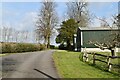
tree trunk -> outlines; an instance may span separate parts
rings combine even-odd
[[[116,51],[116,47],[112,48],[111,52],[112,54],[112,56],[117,56]]]
[[[115,56],[116,51],[115,48],[111,48],[111,55],[114,56]]]
[[[47,49],[47,37],[44,37],[45,41],[44,40],[45,49]]]
[[[114,50],[111,50],[112,57],[113,56],[114,56],[115,53]]]
[[[67,49],[70,50],[71,50],[71,46],[69,38],[67,41]]]
[[[48,37],[47,47],[49,50],[50,46],[50,37]]]

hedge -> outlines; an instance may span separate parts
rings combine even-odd
[[[1,45],[2,43],[2,53],[15,53],[26,52],[39,51],[46,49],[45,48],[45,46],[41,44],[25,43],[6,43],[2,42]]]

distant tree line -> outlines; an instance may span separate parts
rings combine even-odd
[[[27,42],[29,38],[29,32],[24,30],[20,31],[17,30],[11,27],[7,27],[3,26],[4,27],[0,28],[0,35],[1,39],[0,37],[1,40],[0,41],[3,42]]]

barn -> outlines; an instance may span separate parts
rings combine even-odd
[[[73,39],[74,45],[74,50],[77,51],[81,52],[85,49],[88,51],[95,51],[102,52],[106,52],[111,51],[106,49],[107,50],[101,50],[101,49],[97,47],[92,44],[89,43],[89,41],[96,41],[101,43],[110,42],[113,38],[112,34],[119,33],[120,31],[120,30],[116,29],[104,28],[99,27],[95,27],[81,28],[79,27],[77,30],[77,34],[74,35],[74,41]],[[117,49],[116,47],[116,52],[120,52],[120,47],[118,47]]]

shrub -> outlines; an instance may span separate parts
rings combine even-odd
[[[2,43],[2,53],[6,53],[11,52],[11,45],[7,43]]]
[[[46,47],[46,46],[42,44],[38,44],[40,45],[40,50],[44,50]]]
[[[27,52],[38,51],[46,49],[45,48],[45,46],[41,44],[37,44],[27,43],[1,43],[2,45],[2,53],[10,53],[23,52]]]
[[[59,47],[59,49],[63,50],[67,50],[67,48],[64,44],[60,44]]]
[[[55,49],[55,46],[54,45],[50,45],[50,49]]]

